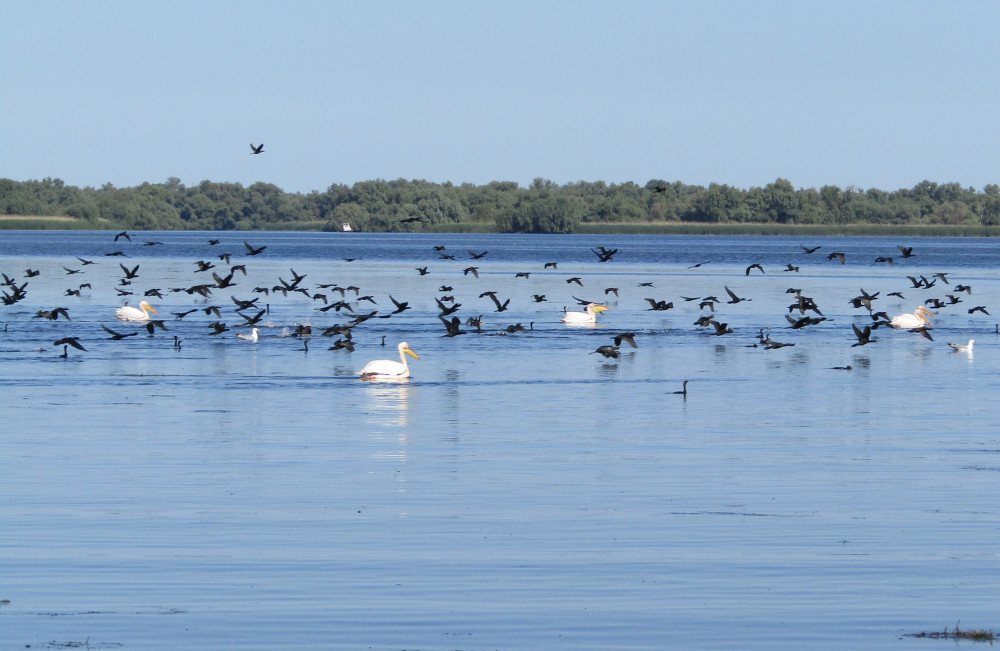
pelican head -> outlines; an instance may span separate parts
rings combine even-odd
[[[915,312],[916,315],[925,317],[925,321],[927,317],[935,317],[937,316],[933,313],[923,305],[919,305]]]
[[[139,304],[140,308],[150,311],[155,314],[159,315],[158,311],[150,305],[148,301],[142,300]]]
[[[606,306],[592,303],[587,305],[587,311],[596,314],[610,309]]]
[[[407,342],[401,342],[398,346],[400,353],[408,355],[418,360],[420,359],[418,355],[409,346]]]

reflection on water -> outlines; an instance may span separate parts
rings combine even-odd
[[[408,378],[390,380],[368,381],[362,380],[365,391],[367,409],[366,413],[369,417],[369,423],[374,426],[404,428],[409,425],[410,403],[413,391]],[[400,434],[405,437],[405,432]]]

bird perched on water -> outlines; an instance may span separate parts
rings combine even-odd
[[[914,329],[928,327],[932,327],[929,318],[937,316],[929,310],[923,305],[919,305],[913,313],[908,313],[897,315],[891,319],[889,325],[894,328],[899,329]]]
[[[976,340],[974,339],[969,339],[967,344],[958,344],[949,342],[947,346],[951,347],[954,352],[963,352],[972,353],[974,344]]]
[[[406,342],[400,342],[397,347],[400,357],[400,361],[388,360],[375,360],[369,363],[361,370],[359,374],[362,379],[381,380],[404,379],[410,377],[410,372],[406,358],[407,355],[419,360],[419,356],[412,350]]]
[[[672,392],[673,395],[681,395],[686,398],[688,392],[687,390],[688,380],[684,380],[682,386],[682,390]]]
[[[584,312],[571,311],[565,313],[561,320],[563,323],[572,324],[592,324],[596,323],[596,315],[601,312],[605,311],[609,308],[605,306],[593,303],[589,303]]]
[[[148,301],[143,300],[139,304],[138,308],[126,305],[116,310],[116,316],[119,320],[136,322],[147,321],[150,319],[150,312],[158,315],[157,311],[151,307]]]
[[[258,341],[258,328],[253,327],[250,334],[236,333],[236,337],[240,339],[245,341],[256,342]]]

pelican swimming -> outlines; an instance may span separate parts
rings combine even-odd
[[[893,328],[902,329],[908,329],[924,327],[932,327],[928,317],[932,317],[937,316],[921,304],[913,313],[907,313],[895,316],[890,320],[890,324]]]
[[[148,301],[143,300],[139,304],[139,308],[126,305],[116,310],[116,316],[119,320],[128,321],[148,321],[150,317],[149,312],[159,315],[157,311],[151,307]]]
[[[596,323],[596,315],[609,309],[605,306],[592,303],[587,304],[585,312],[566,312],[561,320],[563,323],[572,324],[589,324]]]
[[[236,335],[239,339],[247,341],[256,342],[258,341],[258,328],[253,328],[250,334],[237,333]]]
[[[418,360],[419,356],[412,350],[406,342],[401,342],[397,347],[400,357],[400,361],[388,360],[375,360],[368,363],[359,373],[362,379],[404,379],[409,377],[410,373],[406,358],[406,354]]]
[[[952,348],[954,352],[966,352],[971,354],[973,350],[973,345],[976,340],[974,339],[969,339],[967,344],[963,345],[962,344],[948,343],[948,345]]]

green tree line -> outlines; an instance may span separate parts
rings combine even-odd
[[[572,233],[583,224],[653,224],[672,223],[840,225],[852,224],[982,226],[1000,226],[1000,186],[991,183],[981,191],[955,183],[921,182],[912,188],[892,191],[831,186],[796,190],[789,181],[781,178],[765,186],[745,189],[714,183],[707,187],[654,179],[643,185],[632,183],[579,182],[559,185],[539,177],[528,187],[498,180],[485,185],[436,183],[420,180],[370,180],[348,185],[333,184],[323,192],[289,193],[270,183],[239,184],[204,181],[188,188],[176,178],[119,189],[108,183],[99,188],[69,186],[59,179],[48,178],[38,181],[0,180],[0,215],[72,217],[96,228],[124,228],[138,230],[339,230],[344,222],[361,231],[446,231],[463,225],[502,232]]]

